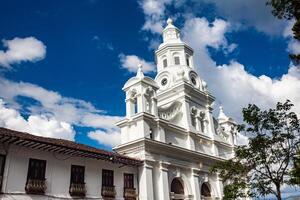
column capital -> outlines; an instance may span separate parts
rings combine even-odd
[[[154,162],[152,161],[145,160],[144,163],[144,167],[143,165],[144,168],[153,169],[153,166]]]
[[[192,175],[196,177],[200,177],[199,176],[201,170],[197,168],[192,168],[191,171]]]
[[[161,170],[166,171],[170,170],[168,168],[170,164],[171,163],[165,162],[160,161],[159,164],[160,171]]]

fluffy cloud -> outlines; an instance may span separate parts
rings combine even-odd
[[[221,16],[231,23],[235,29],[246,28],[253,28],[260,32],[270,35],[281,35],[286,25],[286,21],[276,19],[271,13],[271,7],[266,5],[266,1],[258,0],[245,1],[237,0],[229,0],[225,1],[215,0],[145,0],[139,0],[139,3],[145,15],[145,22],[142,29],[154,33],[161,33],[163,26],[162,26],[166,17],[166,13],[169,13],[167,8],[171,7],[176,9],[176,11],[180,12],[182,16],[191,16],[196,14],[203,15],[203,8],[209,6],[214,8],[217,15]]]
[[[245,1],[237,0],[228,0],[224,1],[216,0],[202,0],[203,2],[210,3],[214,4],[218,13],[223,17],[224,17],[232,24],[236,27],[252,27],[259,31],[269,35],[281,35],[286,25],[286,21],[276,19],[271,13],[271,7],[266,5],[266,1],[258,0]]]
[[[11,40],[2,40],[3,44],[3,46],[7,48],[7,50],[3,51],[2,49],[0,52],[0,66],[7,68],[11,68],[11,65],[16,64],[27,61],[34,62],[38,61],[44,58],[46,53],[46,46],[40,41],[33,37],[21,38],[17,38],[17,37]]]
[[[84,126],[96,129],[101,128],[102,137],[106,138],[106,134],[117,134],[118,130],[115,124],[121,117],[107,115],[102,111],[97,109],[89,102],[81,100],[62,96],[58,92],[48,90],[39,86],[33,84],[22,82],[14,82],[0,76],[0,126],[16,130],[29,132],[36,135],[74,140],[75,134],[72,126]],[[27,61],[34,62],[43,59],[46,53],[46,46],[40,41],[31,36],[26,38],[15,38],[11,40],[3,40],[3,46],[8,49],[5,51],[0,51],[0,65],[8,69],[12,65]],[[24,97],[34,101],[27,107],[18,103],[18,97]],[[26,119],[23,115],[23,110],[26,110],[25,115],[29,115]],[[144,60],[146,71],[149,66]],[[118,139],[112,138],[117,144]],[[101,143],[99,136],[97,142]],[[126,63],[130,65],[130,60]],[[106,141],[103,142],[108,145]]]
[[[142,59],[135,55],[128,55],[120,54],[119,56],[122,67],[122,68],[126,69],[130,72],[136,72],[138,67],[138,64],[142,64],[143,68],[143,72],[147,73],[155,71],[156,67],[154,63],[152,62],[148,62],[143,59]]]
[[[300,43],[299,41],[294,39],[293,36],[292,28],[295,22],[294,20],[291,20],[287,25],[284,31],[283,32],[283,37],[287,38],[288,40],[288,44],[287,51],[292,54],[300,54]]]
[[[4,118],[0,118],[0,124],[8,128],[25,131],[36,134],[45,136],[69,139],[74,139],[74,132],[72,126],[84,126],[102,130],[102,134],[109,134],[113,131],[118,133],[118,129],[114,124],[121,119],[119,116],[113,116],[105,114],[103,111],[97,109],[89,102],[78,99],[70,98],[61,96],[59,93],[47,90],[39,86],[33,84],[22,82],[15,82],[8,80],[3,77],[0,77],[0,96],[7,104],[5,108],[2,104],[3,109],[3,113],[12,113],[6,118],[4,114],[0,114]],[[26,108],[18,103],[18,97],[26,97],[35,101],[36,103],[31,104]],[[27,120],[23,118],[18,110],[27,110],[30,115]]]
[[[300,69],[294,66],[290,66],[288,73],[283,75],[276,80],[264,75],[257,77],[247,72],[242,64],[236,61],[232,61],[231,63],[218,66],[216,64],[211,58],[207,47],[220,48],[224,48],[224,46],[228,46],[225,36],[228,30],[228,22],[224,22],[223,20],[215,20],[213,23],[209,24],[206,19],[200,18],[190,18],[185,23],[183,29],[183,40],[186,41],[194,48],[196,57],[194,57],[197,69],[202,77],[208,84],[208,86],[212,94],[216,96],[218,101],[221,101],[228,113],[240,122],[241,120],[241,110],[249,103],[253,103],[257,104],[263,108],[268,108],[275,105],[277,101],[284,101],[288,99],[295,103],[295,111],[300,114],[300,85]]]
[[[140,0],[139,3],[145,15],[145,22],[142,28],[143,30],[150,31],[153,33],[161,33],[163,29],[163,25],[164,21],[166,6],[172,2],[174,1],[172,0]]]
[[[257,77],[246,71],[244,65],[236,61],[232,61],[228,64],[218,65],[212,59],[209,52],[208,47],[230,51],[230,50],[235,48],[235,44],[229,44],[225,36],[230,30],[230,24],[228,21],[217,19],[210,23],[206,18],[190,17],[186,19],[186,20],[182,29],[183,40],[192,46],[195,51],[194,55],[197,70],[202,78],[208,83],[208,87],[212,93],[217,98],[217,102],[221,102],[225,108],[226,112],[240,122],[242,121],[241,111],[243,107],[246,107],[250,103],[254,103],[265,109],[275,105],[279,101],[284,101],[289,98],[295,105],[294,111],[300,115],[300,69],[295,66],[289,66],[288,74],[284,74],[278,78],[271,78],[264,75]],[[292,46],[289,51],[298,50],[298,46]],[[245,142],[246,138],[241,136],[238,141]]]
[[[7,107],[2,99],[0,99],[0,126],[3,127],[20,131],[24,131],[40,136],[59,138],[67,139],[70,140],[74,140],[75,133],[71,125],[67,123],[62,121],[58,121],[55,119],[40,115],[30,115],[26,120],[17,110]]]
[[[116,131],[113,130],[109,132],[105,132],[101,130],[95,130],[97,131],[92,131],[88,133],[88,137],[97,141],[101,144],[103,144],[107,146],[111,147],[118,146],[116,145],[120,144],[120,132]]]

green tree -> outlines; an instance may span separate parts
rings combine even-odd
[[[239,197],[252,196],[265,196],[271,194],[275,195],[278,200],[282,200],[281,191],[283,184],[292,184],[293,177],[291,168],[298,148],[300,143],[299,139],[300,123],[295,113],[291,111],[293,105],[288,100],[284,103],[278,103],[274,109],[262,110],[257,106],[253,104],[248,105],[248,107],[243,109],[243,116],[245,124],[239,126],[239,131],[242,131],[249,136],[249,145],[239,146],[235,147],[235,157],[229,160],[217,163],[211,170],[214,173],[219,173],[220,177],[224,183],[224,199],[235,199]]]
[[[291,171],[291,184],[298,185],[300,185],[300,150],[298,150],[298,152],[294,159],[293,167]]]
[[[292,28],[293,33],[293,37],[297,40],[300,41],[300,0],[268,0],[266,5],[270,5],[272,8],[272,14],[276,17],[280,19],[292,20],[296,20]],[[290,58],[294,61],[295,65],[300,63],[300,54],[290,54]]]

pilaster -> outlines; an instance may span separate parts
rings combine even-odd
[[[162,200],[168,200],[170,199],[170,195],[169,186],[170,185],[168,181],[168,164],[161,162],[160,161],[159,171],[160,175],[159,173],[159,199]]]
[[[199,181],[199,174],[200,170],[198,169],[193,169],[195,168],[191,169],[191,184],[193,192],[194,198],[196,200],[200,200],[201,198],[200,188]]]
[[[145,160],[144,166],[142,166],[139,170],[140,183],[139,184],[139,199],[142,200],[154,200],[153,181],[153,168],[152,164],[151,164],[146,161]]]

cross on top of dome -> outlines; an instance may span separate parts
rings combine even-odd
[[[173,24],[173,21],[170,17],[169,19],[168,17],[167,22],[168,25]]]
[[[173,20],[170,18],[168,18],[167,22],[167,26],[164,28],[163,33],[163,38],[164,42],[171,41],[179,41],[180,39],[180,31],[177,27],[173,25]]]

